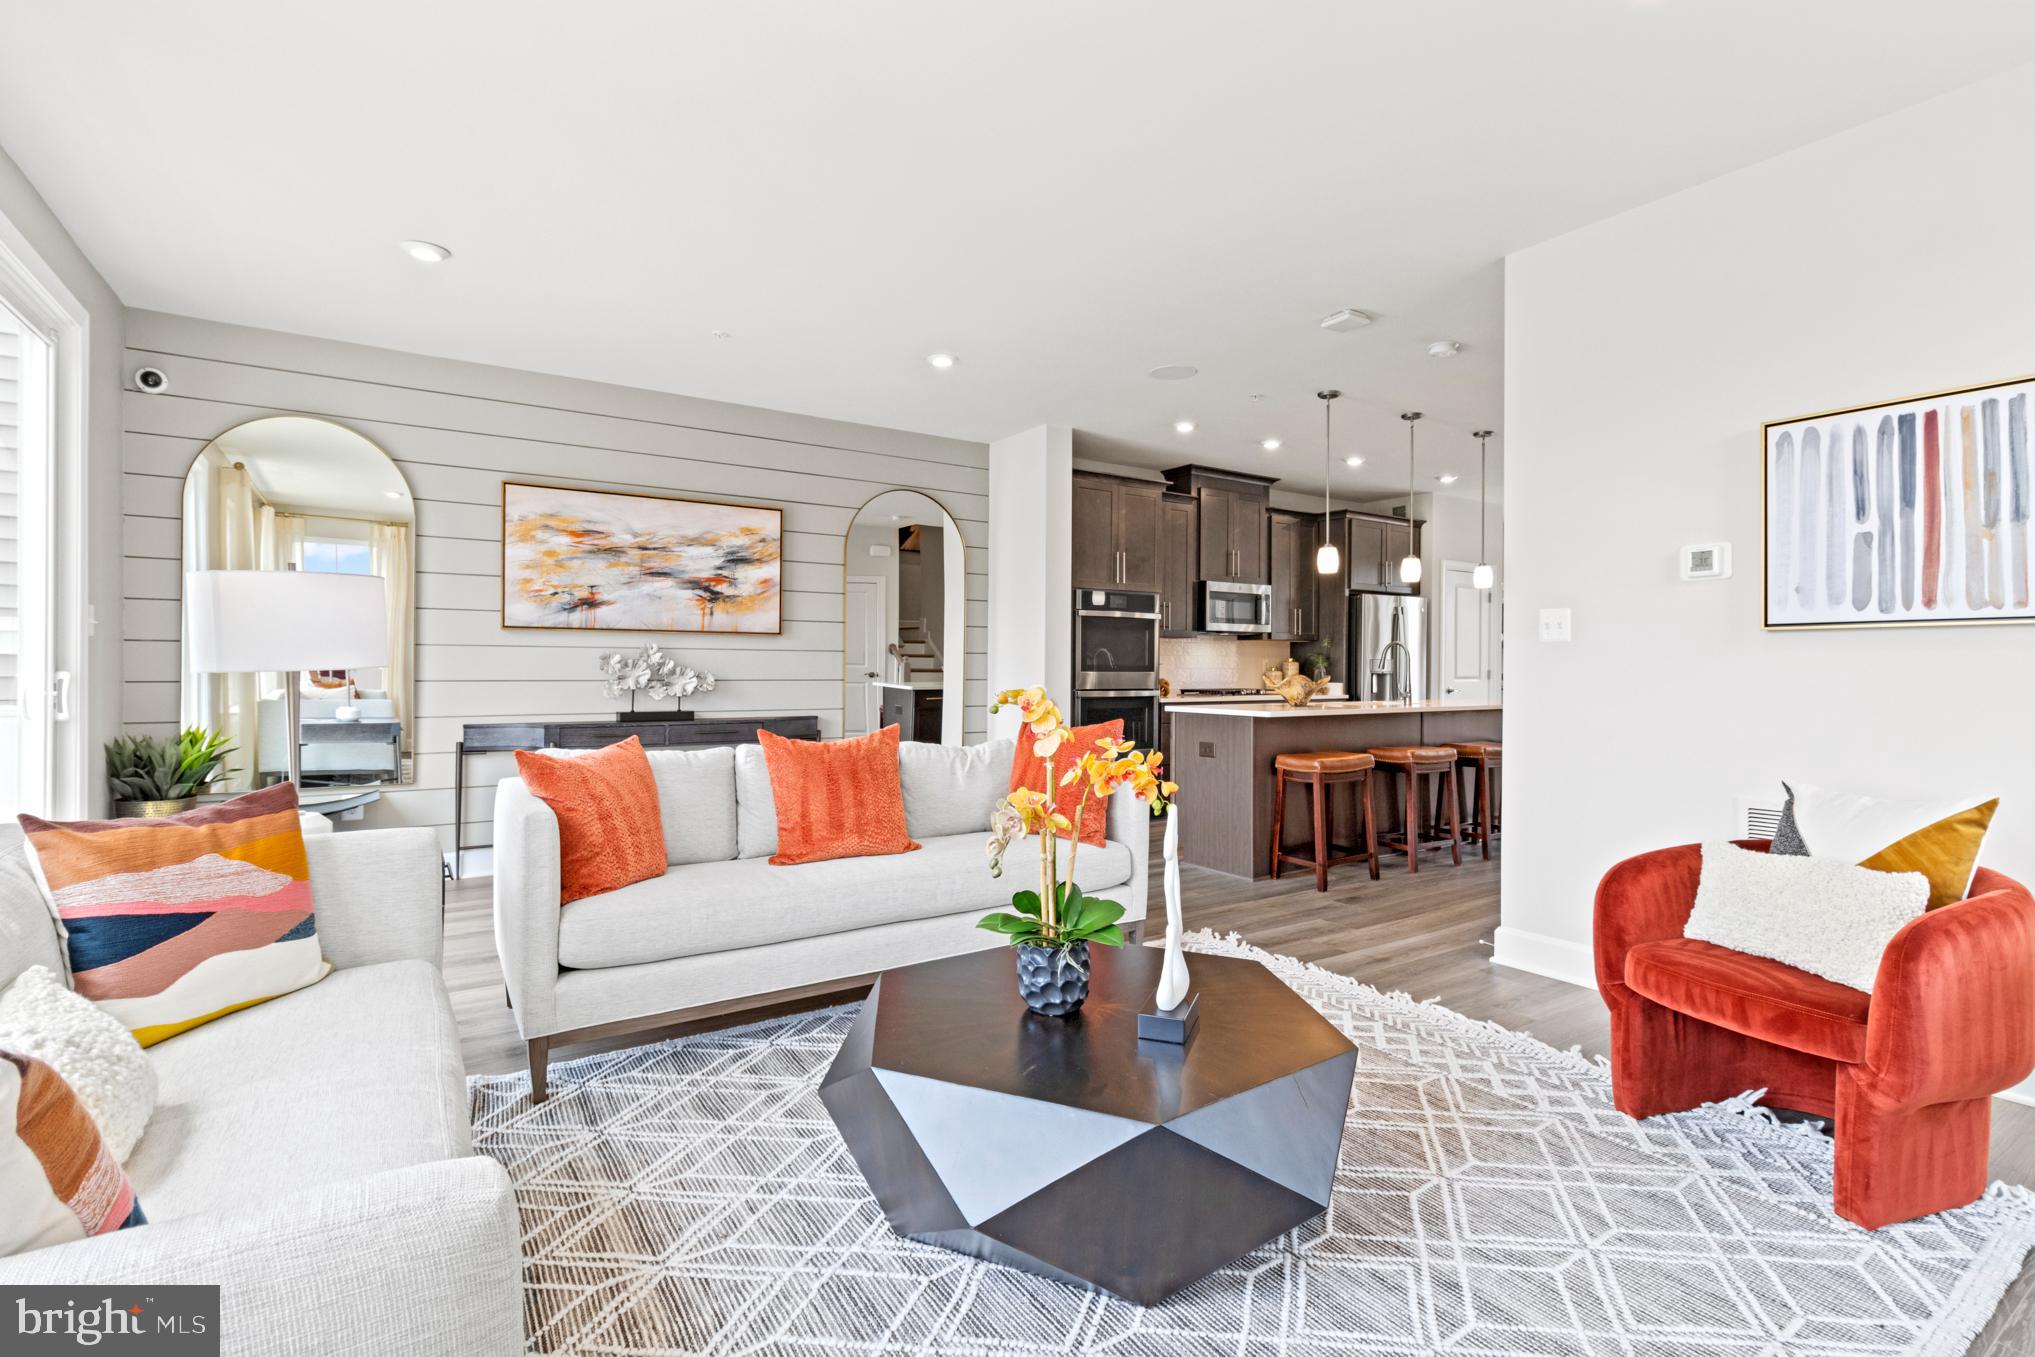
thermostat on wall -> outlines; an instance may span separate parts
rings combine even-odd
[[[1728,578],[1731,574],[1731,547],[1727,542],[1682,547],[1681,552],[1680,577],[1685,580]]]

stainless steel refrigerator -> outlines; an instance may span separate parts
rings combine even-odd
[[[1397,594],[1353,592],[1349,595],[1350,685],[1352,697],[1377,701],[1419,701],[1427,696],[1424,601],[1418,597]]]

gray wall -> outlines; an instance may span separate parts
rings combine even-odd
[[[704,713],[818,713],[828,735],[840,732],[843,547],[849,525],[864,501],[887,488],[922,488],[956,517],[967,545],[966,738],[984,738],[988,572],[988,453],[984,445],[136,311],[128,312],[128,365],[148,361],[171,375],[168,395],[125,394],[124,722],[132,728],[169,732],[177,716],[181,480],[200,447],[223,430],[256,416],[289,411],[333,418],[371,437],[397,461],[418,503],[417,781],[368,808],[369,823],[431,825],[451,844],[453,744],[464,721],[599,718],[616,709],[603,695],[593,656],[654,638],[633,632],[505,632],[500,626],[500,482],[512,479],[778,505],[785,509],[785,631],[781,637],[663,634],[654,639],[721,678],[720,690],[689,702]],[[484,789],[469,792],[463,814],[486,838],[494,778],[508,774],[507,759],[471,761]]]

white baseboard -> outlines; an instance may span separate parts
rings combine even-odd
[[[1494,932],[1493,963],[1592,989],[1596,988],[1592,949],[1587,945],[1500,925]]]

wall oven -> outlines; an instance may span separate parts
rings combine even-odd
[[[1155,593],[1114,590],[1076,590],[1074,614],[1074,687],[1076,691],[1156,690],[1158,680],[1159,608]]]
[[[1269,634],[1271,630],[1270,613],[1272,602],[1270,585],[1231,581],[1204,580],[1199,583],[1196,613],[1197,629],[1204,632],[1246,634]]]
[[[1073,652],[1074,684],[1073,719],[1077,725],[1120,719],[1125,722],[1123,738],[1150,748],[1158,737],[1158,646],[1160,614],[1155,593],[1117,590],[1079,590],[1075,592]]]

